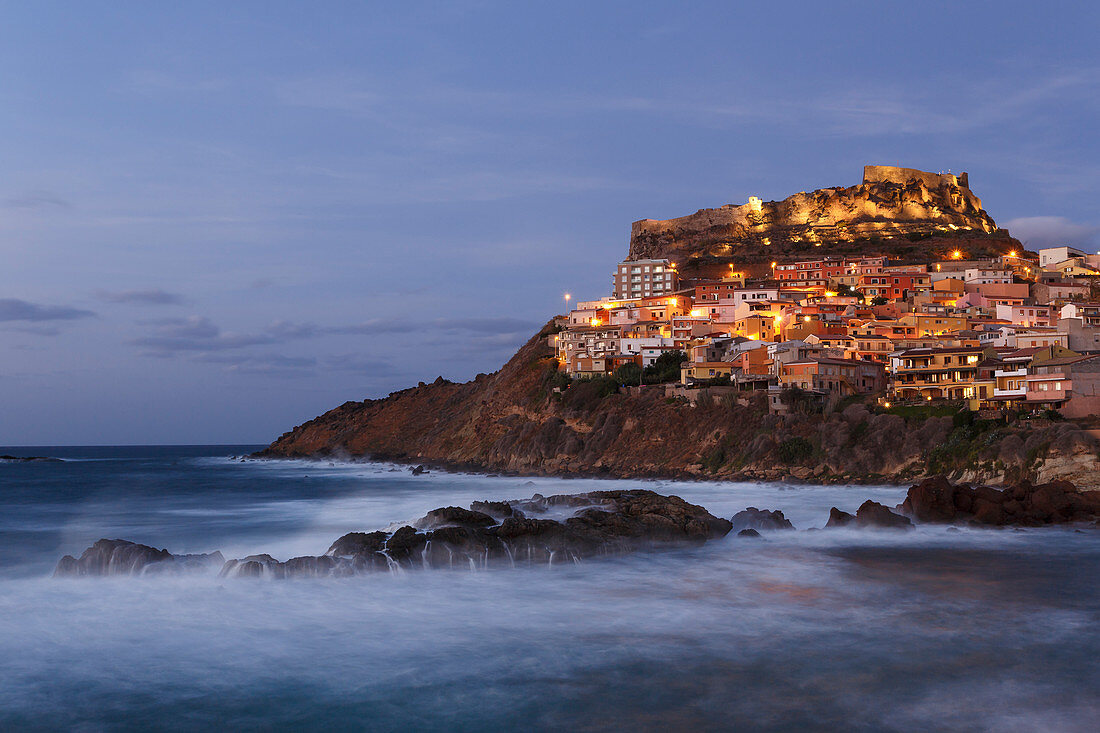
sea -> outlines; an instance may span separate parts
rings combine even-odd
[[[437,472],[413,476],[407,467],[381,463],[240,460],[260,446],[0,448],[0,454],[49,456],[60,461],[0,464],[0,731],[226,730],[239,731],[1100,731],[1100,531],[1058,527],[1022,531],[921,526],[907,533],[822,529],[831,506],[852,512],[866,499],[897,505],[905,487],[537,478]],[[699,546],[544,566],[414,570],[347,578],[272,580],[219,579],[216,574],[55,580],[51,572],[62,554],[78,555],[99,538],[124,538],[181,553],[220,551],[228,558],[265,551],[280,559],[322,552],[344,532],[399,526],[437,507],[494,499],[637,487],[675,494],[727,518],[747,507],[783,510],[798,530],[766,533],[760,540],[731,536]]]

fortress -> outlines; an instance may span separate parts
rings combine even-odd
[[[904,167],[865,165],[862,184],[849,187],[833,187],[795,194],[780,201],[764,202],[753,195],[747,204],[700,210],[691,215],[667,220],[643,219],[632,224],[629,259],[669,258],[679,263],[692,259],[730,259],[763,258],[807,247],[829,247],[866,240],[930,236],[947,232],[970,232],[980,236],[998,231],[996,224],[983,209],[981,200],[969,188],[968,174],[934,173]]]
[[[913,180],[918,180],[928,188],[937,188],[941,186],[954,186],[969,189],[968,180],[968,174],[964,172],[957,176],[949,173],[931,173],[909,168],[868,165],[864,167],[863,184],[882,183],[891,183],[903,185]]]

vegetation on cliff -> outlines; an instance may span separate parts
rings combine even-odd
[[[741,479],[798,479],[822,482],[903,481],[941,472],[962,480],[989,482],[1068,479],[1085,488],[1100,488],[1100,449],[1095,438],[1078,423],[1041,420],[1012,422],[982,420],[951,405],[884,410],[852,398],[833,401],[822,410],[800,405],[796,391],[786,395],[793,408],[789,415],[769,415],[763,393],[738,393],[720,388],[698,390],[681,397],[663,386],[623,387],[612,377],[571,382],[562,378],[545,338],[554,330],[549,325],[527,343],[500,371],[463,384],[442,380],[393,393],[388,398],[346,403],[288,432],[258,455],[269,457],[346,456],[441,464],[459,468],[519,473]]]

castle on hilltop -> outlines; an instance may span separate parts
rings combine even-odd
[[[989,235],[998,229],[992,218],[983,209],[981,200],[969,187],[968,173],[935,173],[897,166],[866,165],[861,184],[848,187],[832,187],[794,194],[780,201],[766,201],[752,195],[746,204],[728,204],[715,208],[702,209],[690,215],[666,220],[643,219],[632,224],[629,260],[668,259],[681,263],[691,259],[727,259],[737,252],[739,256],[751,255],[771,260],[765,248],[776,254],[809,247],[831,246],[868,240],[917,239],[945,232],[970,232]]]
[[[863,184],[884,183],[890,183],[904,185],[913,180],[918,180],[928,188],[938,188],[945,185],[969,189],[968,180],[968,174],[964,172],[956,176],[950,173],[932,173],[910,168],[891,166],[864,165]]]

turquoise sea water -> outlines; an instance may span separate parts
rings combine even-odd
[[[1100,718],[1100,532],[1058,528],[1022,532],[924,527],[904,535],[838,531],[770,533],[763,542],[729,537],[702,547],[563,565],[474,571],[426,570],[354,578],[260,582],[202,576],[59,580],[48,577],[61,554],[77,554],[100,537],[129,539],[180,552],[222,551],[228,557],[267,551],[279,558],[322,553],[339,534],[409,522],[432,508],[471,501],[638,486],[680,495],[726,517],[748,506],[783,509],[800,530],[822,526],[832,505],[851,511],[869,497],[893,505],[905,495],[902,488],[536,479],[436,473],[413,477],[406,468],[380,464],[235,461],[257,446],[2,449],[0,454],[55,456],[61,462],[0,464],[0,729],[9,730],[837,730],[1094,731]]]

